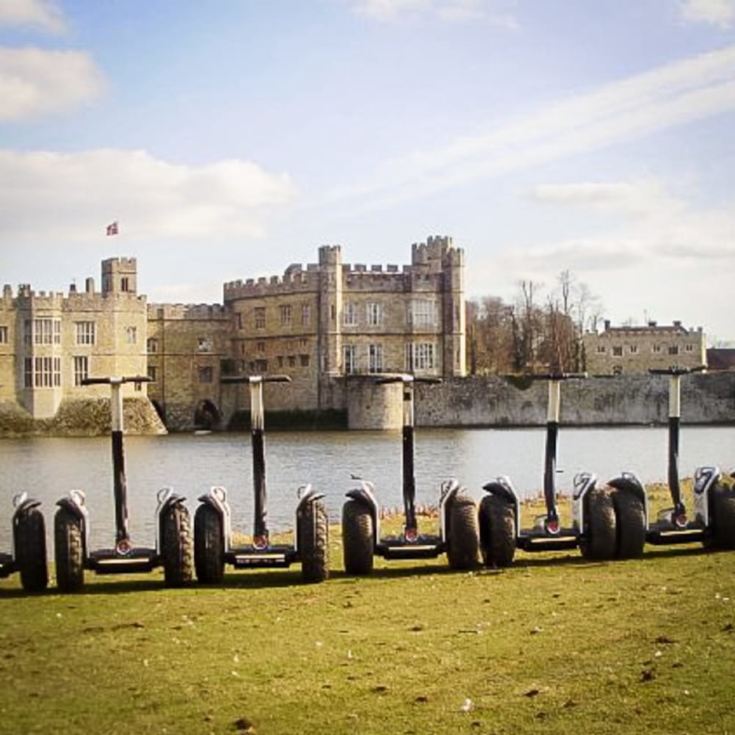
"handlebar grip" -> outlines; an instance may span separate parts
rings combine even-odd
[[[250,383],[255,383],[259,382],[263,383],[290,382],[293,380],[287,375],[275,375],[266,377],[258,375],[238,375],[236,376],[222,376],[220,382],[227,384]]]
[[[263,382],[267,383],[286,382],[290,383],[292,380],[290,376],[283,374],[285,375],[275,375],[263,378]]]

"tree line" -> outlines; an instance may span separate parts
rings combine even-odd
[[[499,374],[553,371],[577,372],[584,370],[586,361],[581,336],[586,330],[595,330],[602,314],[602,303],[596,295],[570,271],[564,270],[559,275],[553,288],[546,292],[542,285],[530,280],[519,281],[513,300],[509,303],[498,297],[489,296],[467,301],[467,365],[470,374]]]

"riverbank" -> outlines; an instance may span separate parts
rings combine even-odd
[[[17,438],[38,436],[75,437],[97,436],[109,434],[111,424],[110,401],[106,399],[65,399],[61,404],[55,416],[47,419],[35,419],[27,412],[15,403],[7,401],[0,402],[0,438]],[[166,433],[166,429],[148,398],[125,398],[124,403],[124,418],[127,435],[158,435]]]

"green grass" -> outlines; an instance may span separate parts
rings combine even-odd
[[[372,577],[355,579],[342,574],[340,533],[332,529],[333,576],[324,585],[301,585],[299,570],[230,572],[220,588],[163,589],[160,574],[104,578],[87,573],[86,591],[77,595],[23,595],[15,577],[0,584],[0,733],[229,733],[250,726],[250,733],[523,733],[543,728],[546,733],[735,733],[735,553],[709,553],[696,546],[648,550],[640,561],[585,563],[576,552],[534,555],[519,553],[513,567],[504,571],[449,572],[444,561],[377,563]],[[526,525],[534,510],[525,508]]]

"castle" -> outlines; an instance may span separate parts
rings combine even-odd
[[[462,376],[466,373],[465,352],[464,254],[448,237],[429,237],[426,243],[412,245],[411,265],[345,265],[340,246],[320,246],[317,264],[289,265],[282,276],[225,282],[222,305],[148,304],[146,298],[137,294],[137,264],[134,258],[113,258],[102,261],[102,290],[97,293],[93,279],[87,279],[83,293],[70,286],[69,294],[36,292],[24,284],[15,293],[6,285],[0,303],[0,401],[14,401],[36,418],[53,417],[62,400],[103,394],[104,387],[81,388],[83,376],[148,374],[150,384],[124,386],[128,394],[148,395],[169,428],[184,429],[199,426],[223,426],[247,403],[242,388],[220,382],[228,374],[287,374],[293,381],[268,392],[269,409],[312,412],[345,410],[352,377],[372,373],[406,371],[425,376]]]

